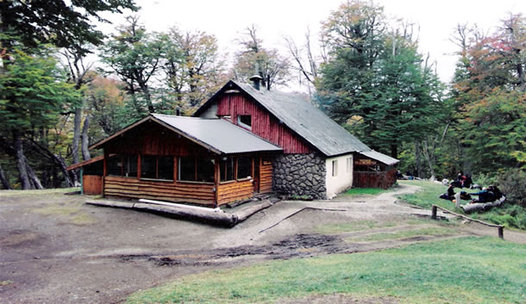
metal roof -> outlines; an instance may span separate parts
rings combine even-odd
[[[334,156],[353,152],[370,151],[371,149],[313,105],[309,100],[300,94],[279,92],[275,90],[267,90],[263,88],[257,90],[249,84],[242,83],[237,81],[231,81],[253,98],[288,127],[327,156]]]
[[[399,160],[391,157],[382,153],[378,152],[374,150],[369,150],[371,151],[364,151],[359,153],[367,157],[374,159],[383,163],[389,166],[395,164],[399,162]]]
[[[203,146],[212,150],[217,153],[229,154],[238,153],[269,151],[283,151],[280,147],[274,145],[253,134],[242,128],[222,119],[208,119],[193,117],[188,117],[158,114],[150,114],[154,119],[159,121],[168,127]]]

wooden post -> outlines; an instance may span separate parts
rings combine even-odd
[[[436,205],[432,205],[432,213],[431,218],[435,220],[437,219],[437,207]]]
[[[139,180],[141,176],[141,169],[142,171],[141,165],[142,161],[141,159],[141,155],[140,152],[137,156],[137,179]]]
[[[504,239],[504,228],[503,226],[499,226],[498,229],[498,234],[499,238]]]
[[[214,191],[215,189],[214,198],[214,204],[217,209],[219,202],[219,198],[218,191],[219,193],[220,176],[220,157],[216,157],[215,159],[214,168]]]
[[[108,168],[107,167],[107,162],[109,157],[109,153],[107,152],[106,148],[104,148],[103,169],[102,183],[102,187],[101,191],[102,197],[105,197],[105,179],[107,175]]]

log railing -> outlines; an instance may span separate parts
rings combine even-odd
[[[456,213],[442,207],[436,205],[432,205],[432,213],[431,218],[435,220],[437,219],[437,211],[439,208],[442,212],[451,214],[465,219],[469,221],[475,222],[489,227],[493,227],[498,229],[498,237],[502,239],[504,239],[504,227],[505,226],[488,223],[480,220],[474,219],[458,213]]]

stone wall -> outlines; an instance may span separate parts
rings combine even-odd
[[[326,170],[325,159],[316,153],[308,154],[286,154],[278,156],[274,161],[273,180],[273,189],[276,193],[281,194],[300,196],[307,196],[316,199],[326,199]]]

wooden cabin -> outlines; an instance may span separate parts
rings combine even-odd
[[[231,80],[197,110],[193,117],[152,114],[90,147],[90,149],[103,149],[101,180],[101,191],[103,195],[131,198],[146,198],[211,206],[218,206],[230,202],[249,198],[258,193],[274,192],[280,194],[318,199],[332,198],[338,193],[353,186],[353,180],[358,179],[361,185],[370,185],[361,181],[367,179],[356,173],[361,171],[366,160],[380,164],[375,172],[379,187],[391,186],[395,181],[388,178],[390,170],[398,161],[386,155],[372,150],[314,106],[305,96],[260,88],[257,77],[252,85]],[[83,163],[73,166],[82,167]]]

